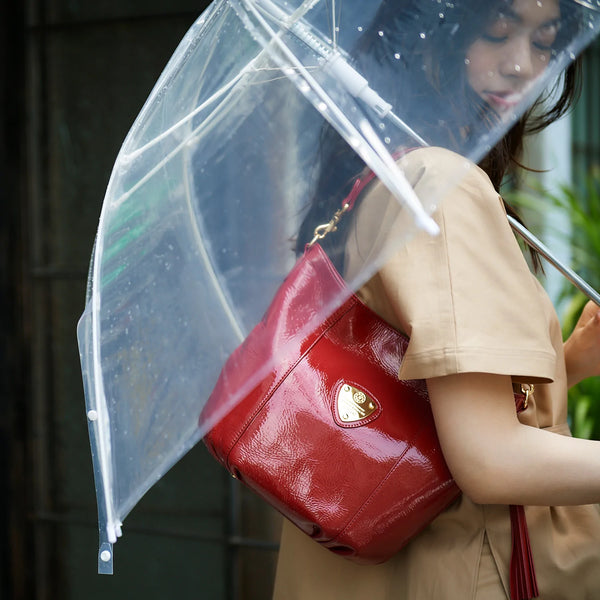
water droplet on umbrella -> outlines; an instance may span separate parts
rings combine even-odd
[[[382,37],[384,36],[384,32],[380,30],[378,33],[379,36]]]
[[[521,70],[521,66],[517,64],[515,64],[514,69],[516,72],[520,72]]]
[[[425,32],[421,32],[419,35],[421,39],[425,39],[426,38],[426,34]]]
[[[471,63],[470,59],[466,58],[464,60],[464,64],[467,65],[469,65]]]
[[[398,60],[401,58],[401,54],[399,53],[395,53],[394,56],[395,59]]]
[[[391,143],[391,139],[390,137],[386,137],[385,136],[384,141],[386,144],[390,144]]]
[[[324,102],[319,102],[317,106],[318,110],[322,112],[327,110],[327,104]]]

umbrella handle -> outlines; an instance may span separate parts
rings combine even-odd
[[[600,307],[600,294],[576,273],[556,258],[547,247],[519,222],[515,218],[508,216],[509,222],[514,231],[518,233],[525,241],[529,245],[537,251],[561,273],[565,277],[585,295]]]

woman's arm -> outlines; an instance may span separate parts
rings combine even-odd
[[[427,381],[436,427],[446,461],[455,480],[464,493],[477,503],[488,504],[561,505],[591,504],[600,502],[600,442],[568,437],[521,424],[516,415],[511,380],[509,376],[474,373],[467,373],[434,378]]]
[[[565,343],[564,347],[568,386],[570,387],[589,377],[600,375],[600,308],[590,300],[586,305],[572,333]]]

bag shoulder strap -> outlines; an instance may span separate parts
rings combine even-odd
[[[337,229],[337,225],[344,214],[354,208],[355,203],[366,187],[372,180],[376,178],[376,174],[373,170],[369,169],[364,175],[357,177],[349,193],[342,202],[340,207],[334,214],[332,218],[329,222],[317,226],[314,231],[314,237],[307,245],[308,248],[318,241],[323,239],[327,234]],[[416,148],[412,147],[399,150],[391,154],[395,161]]]

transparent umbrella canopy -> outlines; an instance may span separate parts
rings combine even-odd
[[[406,232],[385,249],[390,253],[420,228],[436,234],[436,226],[429,216],[443,196],[497,142],[599,31],[600,0],[525,0],[488,2],[425,0],[383,1],[341,0],[216,0],[187,32],[139,114],[118,155],[106,193],[91,262],[86,307],[77,327],[98,503],[100,543],[99,572],[112,573],[112,545],[120,535],[123,520],[149,488],[205,434],[210,423],[199,423],[199,416],[225,361],[258,321],[296,259],[292,241],[315,192],[318,172],[322,170],[324,130],[335,131],[359,159],[386,185],[406,214]],[[469,63],[468,49],[479,35],[500,23],[509,28],[527,27],[514,19],[513,6],[524,3],[554,9],[542,30],[530,32],[543,68],[512,93],[469,100],[474,91],[444,100],[426,94],[425,82],[462,82]],[[431,189],[427,197],[417,198],[396,162],[397,152],[429,145],[448,147],[465,157],[465,171]],[[347,286],[354,291],[380,267],[387,255],[373,252]],[[338,298],[334,305],[318,307],[311,322],[298,323],[299,332],[309,331],[345,298]],[[430,51],[444,52],[444,71],[427,72]],[[246,386],[250,390],[272,366],[267,363]],[[515,60],[512,65],[516,78],[526,67]]]

